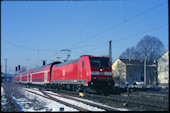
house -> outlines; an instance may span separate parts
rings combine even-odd
[[[169,50],[168,50],[160,56],[157,61],[158,63],[158,68],[157,66],[158,70],[158,83],[161,84],[169,85]]]
[[[113,77],[116,83],[123,83],[127,82],[131,83],[135,81],[138,82],[143,82],[144,80],[144,62],[141,60],[125,59],[117,59],[112,65],[112,69]],[[147,84],[151,84],[156,82],[157,80],[157,67],[155,63],[153,61],[152,63],[148,63],[146,66],[146,72],[147,78],[146,80]]]

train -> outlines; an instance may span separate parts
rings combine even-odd
[[[83,91],[92,92],[99,92],[97,93],[104,92],[108,92],[108,91],[113,89],[114,85],[114,81],[112,75],[111,63],[109,57],[105,57],[86,55],[82,55],[77,59],[64,62],[54,62],[25,72],[17,74],[13,77],[12,81],[18,83],[43,85],[48,86],[59,89],[63,88],[79,92],[85,92]]]

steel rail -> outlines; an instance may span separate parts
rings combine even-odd
[[[125,97],[120,95],[111,95],[107,97],[107,96],[96,95],[92,95],[88,94],[88,96],[94,96],[92,97],[102,98],[106,99],[119,101],[127,103],[131,103],[135,104],[142,105],[150,107],[155,107],[166,108],[169,106],[165,104],[169,104],[161,101],[156,101],[145,98],[136,97],[138,98],[134,97],[128,97],[130,96]]]
[[[169,109],[167,105],[169,101],[168,102],[156,100],[155,101],[151,99],[149,99],[142,97],[144,98],[139,97],[135,97],[129,96],[132,94],[127,95],[127,97],[126,97],[122,95],[113,95],[105,96],[93,94],[86,94],[86,96],[90,96],[96,98],[94,97],[99,98],[107,99],[109,102],[110,100],[124,102],[128,104],[128,103],[130,104],[141,105],[147,107],[154,107],[158,108]],[[64,92],[67,93],[76,94],[76,93],[72,91],[60,90],[60,93]],[[55,91],[57,90],[50,89],[50,91]]]
[[[44,95],[39,94],[32,91],[31,91],[24,89],[22,90],[24,90],[32,93],[43,97],[49,99],[60,103],[70,107],[76,109],[80,111],[89,111],[89,110],[76,106],[68,103],[55,98],[54,98],[49,95],[47,95],[47,94],[43,92]],[[44,96],[45,95],[47,96]]]
[[[81,102],[89,105],[103,109],[105,109],[107,111],[120,111],[116,109],[111,107],[104,106],[97,104],[89,102],[83,100],[77,99],[67,95],[61,94],[63,95],[59,95],[53,94],[49,92],[47,93],[54,96],[56,96],[61,97],[73,100]]]
[[[86,96],[90,96],[96,98],[94,97],[98,98],[102,98],[106,100],[121,101],[121,102],[135,104],[136,106],[136,104],[145,106],[150,107],[157,107],[161,108],[166,109],[170,106],[168,106],[169,103],[165,101],[153,100],[154,99],[143,98],[137,97],[127,96],[127,97],[120,95],[112,95],[106,96],[94,94],[86,94]],[[64,90],[63,92],[67,93],[71,92],[70,93],[74,94],[74,92],[70,91],[66,91]]]
[[[14,106],[18,112],[24,112],[22,109],[22,108],[17,102],[10,94],[10,93],[7,92],[6,95]]]
[[[82,103],[90,105],[96,107],[103,109],[107,111],[121,111],[116,109],[116,108],[104,106],[97,104],[89,102],[82,100],[74,98],[70,96],[64,94],[60,95],[55,94],[41,90],[41,89],[40,87],[41,92],[46,93],[47,95],[47,93],[51,95],[65,98],[77,101],[82,102]],[[36,90],[35,88],[34,90]],[[37,89],[37,91],[38,91],[38,90]]]

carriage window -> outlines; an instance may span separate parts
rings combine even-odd
[[[82,62],[82,68],[84,68],[84,62]]]

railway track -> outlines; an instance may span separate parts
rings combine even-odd
[[[65,105],[72,108],[76,109],[80,111],[88,111],[88,110],[74,105],[68,103],[55,98],[54,98],[46,93],[44,92],[42,92],[44,95],[39,94],[35,92],[25,89],[22,90],[24,90],[37,95],[45,98],[48,99],[52,100]]]
[[[130,95],[132,96],[126,95],[127,96],[123,95],[111,95],[107,96],[94,94],[86,94],[86,97],[89,97],[96,98],[96,100],[103,99],[101,100],[110,101],[115,101],[124,103],[129,104],[131,104],[133,106],[143,106],[143,108],[149,108],[149,107],[153,108],[157,108],[157,110],[161,109],[168,110],[169,108],[169,101],[167,100],[160,100],[152,99],[144,97],[140,97],[136,96],[137,97]],[[64,92],[73,94],[77,94],[76,93],[69,91],[61,91]]]
[[[167,100],[161,100],[163,101],[156,99],[147,98],[144,96],[142,97],[134,96],[132,92],[131,94],[127,95],[112,95],[106,96],[102,95],[90,94],[85,94],[86,96],[84,98],[96,101],[97,102],[103,103],[110,106],[114,106],[115,108],[115,104],[117,106],[115,103],[119,103],[122,104],[119,106],[118,104],[119,109],[121,106],[121,108],[124,106],[122,106],[125,102],[128,106],[129,107],[124,107],[131,110],[135,110],[139,111],[138,108],[139,107],[140,107],[140,111],[143,110],[152,110],[159,111],[159,109],[163,111],[169,110],[169,101]],[[59,91],[55,89],[49,88],[48,87],[48,91],[52,91],[52,92],[56,93],[56,92],[61,95],[68,95],[76,97],[78,97],[77,93],[72,91],[62,90]],[[36,87],[37,88],[42,88],[43,90],[47,90],[46,88],[42,87]],[[101,108],[109,111],[110,111],[108,108]],[[147,93],[143,93],[143,95],[147,95],[149,93],[145,92]],[[46,93],[48,92],[44,91],[42,92]],[[35,87],[34,85],[33,88],[35,88]],[[138,95],[137,92],[136,95]],[[149,95],[152,96],[152,94]],[[97,107],[100,108],[100,107],[101,106]],[[55,95],[50,95],[53,96]],[[90,105],[93,106],[95,105]],[[160,96],[159,94],[158,96]],[[67,98],[69,98],[68,96]],[[112,102],[116,102],[114,103]]]
[[[80,111],[90,111],[88,110],[83,108],[70,104],[66,102],[64,102],[53,97],[52,96],[60,97],[63,98],[75,101],[80,102],[84,104],[88,105],[102,109],[106,110],[107,111],[119,111],[117,109],[107,106],[99,105],[101,104],[96,104],[91,102],[76,98],[77,97],[73,97],[66,95],[62,94],[62,95],[57,94],[47,91],[43,91],[42,89],[38,90],[41,91],[46,97],[46,98],[50,99],[55,100],[58,102],[68,106],[76,109]],[[35,92],[27,90],[28,91],[35,94]],[[41,95],[39,94],[38,94],[39,96]]]
[[[15,108],[17,112],[24,112],[21,107],[17,102],[14,98],[13,100],[13,98],[10,94],[10,93],[7,92],[6,95],[8,99],[9,97],[9,99],[14,106],[14,108]]]
[[[62,98],[64,98],[73,100],[81,102],[91,106],[97,107],[103,109],[107,111],[119,111],[114,108],[105,106],[104,106],[97,104],[92,103],[84,100],[73,97],[67,95],[61,94],[63,95],[57,95],[53,93],[47,93],[54,96],[64,97]]]
[[[139,92],[135,92],[129,93],[127,92],[120,95],[125,96],[139,97],[149,99],[155,100],[159,100],[164,102],[168,102],[169,100],[169,94],[161,94],[151,93]]]

